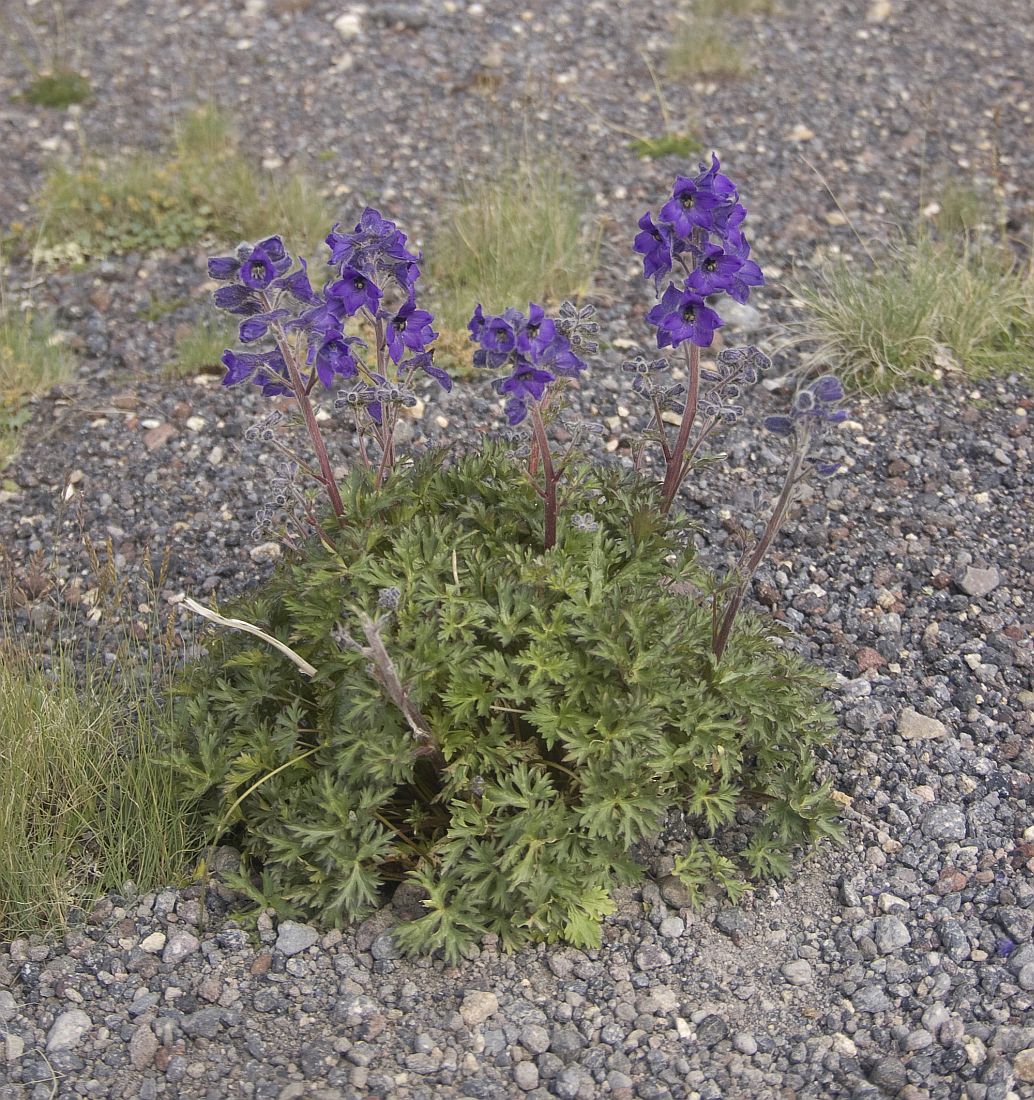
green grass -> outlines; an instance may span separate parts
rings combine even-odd
[[[49,320],[39,313],[15,312],[0,305],[0,470],[6,465],[14,451],[19,429],[23,427],[29,416],[26,400],[31,395],[44,392],[53,385],[70,378],[74,371],[74,362]]]
[[[471,346],[465,329],[476,303],[481,302],[487,311],[497,312],[511,305],[524,310],[530,300],[550,305],[583,296],[589,288],[596,261],[598,239],[592,224],[592,205],[564,171],[550,162],[534,163],[526,159],[508,174],[475,184],[441,222],[424,249],[428,264],[427,283],[440,332],[438,359],[450,371],[469,364]]]
[[[902,384],[935,380],[957,371],[974,377],[1013,372],[1034,374],[1034,270],[1019,265],[1012,250],[995,244],[954,237],[936,240],[928,234],[893,247],[877,258],[878,265],[841,261],[821,268],[815,283],[795,289],[806,310],[797,336],[813,345],[805,365],[839,372],[846,383],[860,389],[883,390]]]
[[[297,174],[282,176],[265,171],[241,147],[235,129],[225,115],[211,107],[201,107],[182,120],[168,155],[140,154],[107,159],[88,157],[79,166],[57,166],[45,180],[39,205],[41,225],[37,256],[42,259],[89,259],[131,252],[178,248],[204,240],[224,246],[282,231],[289,248],[302,252],[317,245],[333,220],[329,205],[306,178]]]
[[[200,319],[191,329],[177,340],[172,357],[163,369],[163,376],[170,379],[192,377],[204,373],[222,373],[220,359],[225,349],[234,347],[237,342],[237,325],[219,315]]]
[[[644,159],[654,159],[666,156],[688,157],[698,153],[703,149],[702,143],[691,135],[682,133],[667,133],[659,137],[636,139],[630,142],[630,149],[638,157]]]
[[[950,179],[941,186],[936,197],[937,211],[933,216],[934,224],[939,234],[944,237],[965,235],[981,228],[990,228],[995,220],[993,206],[987,195],[980,191],[967,181]]]
[[[92,96],[92,89],[88,78],[74,70],[66,69],[59,69],[54,71],[37,75],[22,95],[26,101],[35,105],[56,109],[64,109],[71,105],[85,102]]]
[[[133,689],[111,671],[94,668],[84,677],[77,677],[69,660],[59,655],[45,673],[26,654],[0,647],[0,941],[20,935],[60,932],[73,907],[85,908],[104,890],[119,890],[130,880],[141,890],[185,880],[195,848],[190,816],[182,803],[160,743],[152,734],[163,706],[147,684]]]

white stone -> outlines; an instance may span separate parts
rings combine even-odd
[[[906,740],[918,740],[939,739],[945,737],[947,733],[947,727],[938,720],[922,715],[913,708],[907,707],[900,714],[897,725],[897,733]]]
[[[53,1053],[70,1050],[77,1046],[92,1025],[90,1017],[83,1011],[79,1009],[72,1009],[61,1013],[55,1020],[48,1033],[46,1044],[47,1053]]]
[[[160,954],[165,947],[167,940],[165,933],[156,931],[144,938],[140,943],[140,948],[144,951],[153,954]]]
[[[359,13],[354,11],[347,11],[338,16],[333,23],[334,28],[343,40],[350,41],[358,37],[361,33],[361,19]]]
[[[476,1027],[482,1024],[499,1010],[499,1003],[495,993],[480,991],[471,991],[466,994],[460,1006],[459,1011],[461,1017],[468,1028]]]

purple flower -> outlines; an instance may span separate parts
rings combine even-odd
[[[738,197],[736,188],[731,179],[720,172],[720,164],[717,156],[712,152],[710,168],[701,162],[699,166],[701,171],[695,181],[698,187],[709,191],[723,202],[735,203]]]
[[[340,279],[329,286],[327,290],[327,296],[340,302],[347,317],[355,316],[363,307],[375,314],[382,295],[381,289],[365,274],[354,267],[348,266],[342,270]]]
[[[480,334],[477,338],[485,350],[502,354],[507,354],[516,348],[516,334],[512,325],[508,320],[501,316],[491,316],[483,319]]]
[[[237,284],[219,288],[214,292],[213,299],[216,307],[232,314],[243,316],[250,316],[261,313],[263,308],[257,297],[247,287]]]
[[[714,332],[723,323],[717,313],[707,307],[702,296],[689,289],[680,290],[670,282],[659,303],[647,315],[647,321],[657,327],[657,348],[678,346],[687,340],[701,347],[711,346]]]
[[[555,380],[555,376],[548,371],[537,368],[526,362],[519,362],[509,377],[497,380],[494,385],[497,393],[509,396],[505,407],[508,423],[513,426],[522,421],[526,417],[528,400],[540,400],[545,390],[545,386]]]
[[[411,296],[394,315],[382,312],[381,316],[388,318],[385,333],[385,340],[391,360],[396,364],[400,363],[407,349],[421,353],[438,335],[430,328],[434,318],[430,312],[416,308],[415,300]]]
[[[241,262],[237,257],[209,257],[207,266],[210,278],[222,281],[234,279],[240,270]]]
[[[289,275],[283,276],[274,281],[273,286],[278,289],[282,289],[303,303],[314,303],[318,298],[313,290],[307,274],[307,263],[305,259],[299,259],[300,268],[296,271]]]
[[[222,363],[228,370],[222,381],[223,386],[232,386],[249,379],[264,363],[264,357],[260,355],[244,353],[240,354],[227,349],[220,358]]]
[[[701,249],[698,265],[685,282],[687,286],[704,297],[720,292],[731,292],[738,273],[743,266],[743,261],[735,256],[727,254],[720,246],[708,243]]]
[[[320,381],[328,390],[333,387],[335,375],[346,378],[358,375],[358,365],[351,348],[359,342],[356,337],[332,336],[321,344],[315,355],[315,370]]]
[[[249,255],[241,264],[239,273],[242,281],[246,286],[254,290],[264,290],[272,283],[277,274],[273,258],[266,250],[259,246],[254,246]]]
[[[325,240],[331,250],[330,264],[355,268],[372,277],[377,269],[390,276],[408,293],[420,274],[418,265],[421,257],[406,249],[406,235],[399,231],[395,223],[382,217],[379,211],[366,207],[352,233],[340,233],[336,225]]]
[[[453,383],[451,377],[442,369],[433,364],[433,352],[421,352],[404,360],[400,366],[400,374],[404,372],[408,375],[418,369],[422,371],[437,382],[447,392],[451,391]]]
[[[633,250],[643,256],[643,270],[644,278],[653,278],[658,280],[672,269],[672,241],[670,228],[662,222],[660,225],[654,223],[651,215],[648,211],[638,221],[641,232],[634,239]]]
[[[696,228],[709,232],[715,230],[720,221],[718,215],[724,203],[708,188],[687,177],[678,176],[671,197],[661,210],[661,218],[671,226],[679,237],[689,238]]]
[[[285,309],[277,309],[267,313],[257,314],[247,319],[240,324],[238,333],[241,343],[251,343],[264,337],[273,322],[289,315],[289,311]]]

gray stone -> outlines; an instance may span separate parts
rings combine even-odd
[[[1034,1048],[1029,1048],[1017,1053],[1013,1060],[1012,1067],[1017,1080],[1026,1084],[1034,1084]]]
[[[703,1018],[697,1026],[697,1036],[700,1043],[708,1047],[712,1047],[726,1038],[728,1034],[728,1025],[719,1015],[711,1014]]]
[[[1022,943],[1031,939],[1034,929],[1034,910],[1022,908],[1018,906],[1002,906],[996,911],[995,915],[997,922],[1011,939],[1018,943]]]
[[[56,1053],[74,1049],[93,1025],[90,1017],[81,1009],[70,1009],[59,1014],[49,1030],[46,1042],[47,1053]]]
[[[667,967],[671,965],[672,960],[667,951],[654,944],[647,943],[640,947],[635,956],[635,963],[637,968],[643,971]]]
[[[681,918],[674,916],[670,916],[662,920],[658,930],[663,939],[677,939],[681,937],[685,930],[685,923]]]
[[[284,921],[279,925],[277,937],[275,943],[275,949],[285,956],[292,956],[302,953],[315,945],[320,938],[318,930],[311,926],[291,921]]]
[[[534,1062],[527,1060],[520,1062],[515,1066],[513,1076],[518,1087],[525,1092],[529,1092],[537,1088],[539,1084],[539,1072]]]
[[[519,1042],[533,1055],[541,1054],[548,1050],[550,1045],[550,1037],[546,1028],[536,1024],[529,1024],[519,1032]]]
[[[802,986],[812,983],[813,973],[811,965],[807,960],[798,959],[785,963],[781,968],[781,974],[790,985]]]
[[[566,1062],[573,1060],[586,1046],[586,1039],[575,1026],[565,1026],[555,1030],[551,1038],[550,1047],[550,1052],[560,1057]]]
[[[900,713],[897,724],[897,733],[903,738],[910,741],[921,740],[939,739],[945,737],[947,733],[947,727],[939,720],[922,715],[913,708],[907,707]]]
[[[223,1028],[222,1009],[215,1007],[209,1007],[195,1012],[185,1017],[181,1025],[184,1033],[191,1037],[199,1037],[209,1039],[215,1038]]]
[[[878,984],[871,983],[861,986],[851,997],[851,1002],[856,1010],[869,1013],[875,1013],[887,1011],[892,1008],[892,1002],[882,988]]]
[[[460,1006],[459,1012],[466,1026],[472,1028],[479,1026],[493,1015],[499,1011],[499,1003],[495,993],[475,990],[466,993]]]
[[[975,598],[985,597],[1001,583],[1001,577],[998,568],[994,566],[987,569],[981,569],[969,566],[959,581],[959,587],[966,594]]]
[[[885,1057],[878,1060],[873,1066],[869,1074],[871,1082],[893,1096],[907,1085],[907,1074],[905,1066],[899,1059],[892,1057]]]
[[[1034,963],[1028,963],[1019,970],[1017,977],[1017,984],[1025,991],[1029,992],[1034,991]]]
[[[736,1050],[745,1055],[752,1056],[757,1053],[758,1045],[756,1040],[753,1034],[749,1032],[737,1032],[733,1037],[733,1044]]]
[[[930,839],[946,841],[956,841],[965,839],[967,832],[966,815],[960,807],[952,805],[936,805],[930,807],[923,815],[920,826],[922,834]]]
[[[903,921],[895,915],[884,915],[876,920],[875,925],[874,939],[880,954],[889,954],[911,944],[911,935]]]
[[[749,929],[749,921],[745,914],[739,908],[727,908],[719,911],[716,916],[715,921],[716,926],[720,931],[729,936],[746,934]]]
[[[749,304],[732,301],[722,303],[722,317],[726,324],[745,332],[755,331],[762,325],[762,314],[755,308]]]
[[[584,1086],[593,1083],[582,1068],[576,1065],[569,1065],[558,1074],[553,1084],[553,1093],[563,1100],[577,1100]]]
[[[679,909],[691,907],[691,896],[685,884],[677,877],[672,874],[661,879],[658,885],[661,896],[667,905]]]
[[[385,932],[378,936],[371,945],[370,952],[374,959],[381,961],[397,959],[401,956],[401,952],[397,945],[391,932]]]
[[[0,1023],[9,1021],[18,1013],[18,1005],[12,993],[6,990],[0,990]]]
[[[168,940],[162,954],[162,961],[167,964],[176,965],[197,951],[200,946],[200,942],[196,936],[184,930],[180,930],[173,933]]]
[[[150,1067],[159,1048],[159,1043],[150,1026],[144,1023],[135,1029],[129,1043],[129,1058],[134,1069],[141,1072]]]

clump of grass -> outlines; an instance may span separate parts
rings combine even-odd
[[[161,706],[148,689],[131,687],[112,672],[95,668],[86,677],[77,677],[70,660],[58,655],[46,672],[24,654],[9,647],[0,650],[0,939],[60,930],[73,907],[84,908],[105,890],[120,890],[128,880],[142,889],[184,880],[195,845],[191,820],[154,734]]]
[[[23,93],[23,97],[26,101],[35,105],[56,109],[64,109],[72,105],[85,102],[90,99],[92,92],[91,84],[87,77],[76,71],[69,69],[59,69],[55,71],[37,75]]]
[[[55,167],[44,183],[40,205],[42,224],[39,257],[73,255],[94,258],[130,252],[178,248],[205,239],[224,246],[282,231],[286,238],[307,246],[317,244],[332,218],[327,203],[303,175],[279,176],[263,170],[240,147],[237,134],[227,116],[212,107],[202,107],[189,114],[179,125],[173,147],[167,157],[141,154],[104,160],[89,156],[79,167]]]
[[[438,358],[447,370],[469,363],[470,344],[465,330],[475,304],[480,301],[487,311],[498,312],[513,304],[523,309],[531,299],[553,305],[566,298],[575,299],[587,293],[596,262],[598,240],[593,230],[590,203],[561,168],[550,162],[535,163],[526,157],[512,172],[474,185],[442,222],[425,249],[437,328],[441,331]]]
[[[681,80],[735,78],[745,75],[751,67],[749,58],[735,38],[735,26],[730,28],[730,20],[773,14],[778,10],[775,0],[696,0],[692,5],[677,13],[674,20],[673,37],[666,58],[666,71],[670,79]]]
[[[838,372],[845,382],[861,389],[882,390],[906,383],[936,380],[952,370],[975,376],[1016,371],[1030,374],[1034,365],[1034,270],[1020,266],[1010,248],[986,241],[935,239],[928,234],[892,247],[872,265],[841,261],[824,267],[814,284],[796,289],[806,309],[798,335],[814,345],[807,361]]]
[[[933,222],[939,234],[944,237],[958,236],[971,233],[982,227],[988,227],[994,223],[993,207],[987,196],[965,180],[951,179],[943,184],[936,197],[937,212],[933,216]]]
[[[14,452],[17,434],[28,418],[27,398],[71,377],[75,364],[50,321],[42,314],[29,311],[17,312],[0,304],[0,470],[4,467]]]
[[[164,377],[171,379],[191,377],[204,373],[222,373],[220,359],[225,349],[235,346],[237,339],[237,326],[220,315],[214,318],[203,318],[177,339],[172,357],[163,369]]]
[[[666,133],[656,138],[640,138],[632,140],[629,144],[631,151],[638,157],[644,159],[653,159],[665,156],[689,157],[700,152],[703,147],[701,142],[691,135],[683,133]]]

